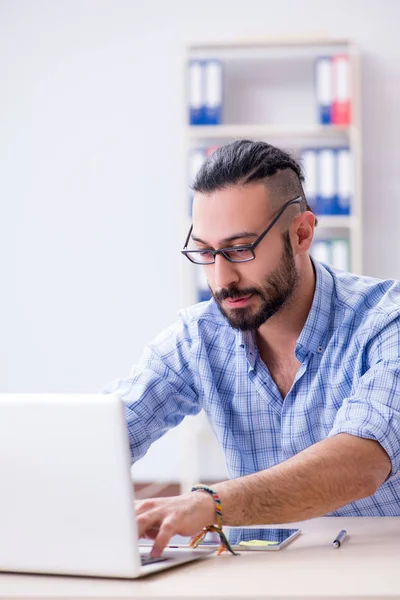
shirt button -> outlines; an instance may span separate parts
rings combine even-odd
[[[318,351],[319,353],[323,352],[323,347],[321,346],[318,347]]]

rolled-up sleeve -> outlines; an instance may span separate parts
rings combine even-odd
[[[133,367],[129,377],[116,380],[104,388],[103,393],[118,393],[124,401],[132,459],[133,462],[144,456],[151,444],[182,421],[185,416],[198,414],[201,409],[195,388],[191,365],[191,340],[185,324],[181,318],[178,322],[163,332],[150,344],[145,349],[139,363]]]
[[[336,416],[334,424],[329,436],[346,433],[363,438],[376,440],[386,451],[392,463],[391,477],[395,476],[400,470],[400,321],[397,317],[388,322],[383,323],[376,334],[372,336],[365,348],[363,359],[367,368],[359,379],[350,396],[345,399]]]

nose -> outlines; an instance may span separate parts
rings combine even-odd
[[[223,288],[227,288],[234,283],[238,283],[239,276],[236,264],[231,262],[226,259],[223,255],[220,254],[215,256],[214,273],[214,279],[215,289],[218,290]]]

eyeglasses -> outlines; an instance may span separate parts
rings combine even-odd
[[[184,247],[181,251],[190,261],[196,264],[207,265],[215,263],[215,257],[219,254],[223,255],[229,262],[236,263],[247,262],[255,259],[255,254],[254,250],[258,244],[262,241],[284,212],[291,204],[300,204],[303,198],[299,197],[286,203],[280,210],[264,232],[250,245],[240,245],[232,247],[224,248],[217,250],[210,249],[198,250],[188,250],[187,247],[192,233],[193,225],[191,226],[185,242]]]

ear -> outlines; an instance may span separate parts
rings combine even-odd
[[[310,211],[305,211],[299,215],[293,220],[290,228],[291,230],[291,235],[292,247],[295,254],[299,255],[307,253],[313,240],[316,216]]]

